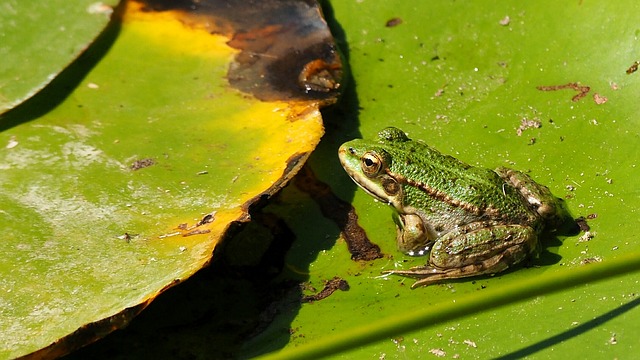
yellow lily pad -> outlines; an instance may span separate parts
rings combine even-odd
[[[11,358],[29,354],[36,357],[54,358],[125,325],[161,292],[187,278],[209,262],[214,249],[232,222],[249,220],[248,207],[256,201],[277,191],[297,172],[324,133],[318,106],[335,101],[339,81],[329,82],[332,88],[310,89],[305,80],[330,79],[321,67],[310,73],[304,62],[291,69],[305,75],[294,80],[300,89],[287,89],[289,96],[272,96],[267,102],[230,86],[227,72],[244,50],[227,45],[235,31],[233,27],[217,32],[203,26],[208,16],[201,13],[191,18],[183,11],[155,9],[148,4],[128,2],[122,18],[117,20],[91,49],[43,92],[1,117],[0,141],[0,222],[3,226],[0,273],[0,358]],[[334,51],[323,58],[336,76],[339,59]],[[326,26],[315,40],[333,44]],[[317,21],[324,24],[319,11],[315,11]],[[259,89],[268,94],[269,83]]]

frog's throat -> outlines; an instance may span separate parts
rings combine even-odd
[[[393,205],[392,201],[391,201],[378,184],[372,181],[365,177],[358,174],[353,174],[351,177],[354,182],[368,194],[377,200],[381,202],[389,205]]]
[[[384,198],[380,196],[376,193],[372,191],[365,187],[361,186],[360,186],[364,191],[375,199],[386,204],[391,205],[391,202],[387,199]]]
[[[358,172],[348,170],[347,172],[353,181],[368,194],[377,200],[383,203],[396,207],[393,200],[395,198],[399,198],[397,194],[392,198],[387,194],[385,193],[383,189],[377,181],[373,181],[369,178]]]

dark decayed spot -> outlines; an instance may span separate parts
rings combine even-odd
[[[310,196],[319,206],[323,215],[329,219],[333,220],[339,228],[346,241],[352,260],[374,260],[383,256],[378,246],[370,242],[365,232],[359,225],[357,221],[358,218],[354,208],[348,203],[343,201],[334,194],[329,186],[319,181],[308,166],[304,166],[295,178],[295,186]]]
[[[134,171],[148,167],[149,167],[155,164],[154,160],[150,158],[144,158],[146,159],[142,159],[134,161],[130,167],[130,169]]]
[[[326,298],[338,290],[345,291],[349,291],[349,286],[347,281],[343,279],[338,277],[334,277],[326,282],[325,287],[321,291],[316,294],[303,296],[301,300],[303,302],[309,302],[318,301]]]
[[[575,219],[576,224],[577,224],[581,231],[585,232],[590,230],[590,227],[587,222],[587,218],[586,218],[582,216]]]
[[[235,0],[139,0],[145,11],[175,11],[179,19],[187,25],[204,27],[212,33],[224,35],[230,38],[228,45],[241,51],[229,68],[227,78],[232,86],[266,101],[281,100],[317,100],[327,104],[334,103],[338,96],[342,78],[342,63],[333,38],[323,17],[319,4],[311,0],[267,0],[257,1]]]
[[[387,21],[385,25],[387,27],[394,27],[399,25],[403,22],[401,18],[395,17],[397,18],[393,18]]]
[[[575,102],[579,101],[581,98],[585,97],[590,90],[590,86],[580,85],[579,83],[573,82],[574,83],[569,83],[561,85],[543,86],[537,86],[536,89],[543,91],[553,91],[565,89],[571,89],[577,91],[579,93],[572,97],[572,101]]]

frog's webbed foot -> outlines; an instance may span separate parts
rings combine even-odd
[[[410,277],[419,279],[410,287],[414,289],[421,286],[425,286],[437,283],[441,281],[487,274],[494,274],[502,271],[508,268],[510,266],[504,262],[498,262],[492,265],[483,263],[468,265],[460,268],[446,269],[441,269],[429,266],[424,266],[414,267],[408,270],[394,270],[384,271],[383,274],[391,274]]]
[[[467,264],[460,267],[445,268],[441,268],[431,265],[414,267],[407,270],[392,270],[382,272],[385,274],[392,274],[416,278],[420,279],[411,286],[412,289],[422,286],[430,285],[441,281],[475,276],[499,273],[516,264],[523,260],[530,251],[525,247],[519,246],[509,248],[504,251],[485,259],[472,264]]]

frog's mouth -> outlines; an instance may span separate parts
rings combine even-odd
[[[386,204],[390,204],[390,201],[384,197],[376,191],[372,190],[373,189],[380,191],[383,191],[376,183],[362,174],[352,170],[349,166],[344,166],[346,165],[344,160],[341,156],[341,161],[346,172],[353,182],[355,183],[367,193],[374,198]]]
[[[361,187],[364,191],[375,199],[388,205],[392,205],[392,202],[387,198],[385,198],[370,189],[372,184],[374,189],[378,190],[379,188],[374,185],[377,185],[373,182],[365,178],[365,179],[357,180],[352,176],[351,175],[352,180]],[[363,180],[367,183],[363,185]],[[358,177],[362,178],[362,176]]]
[[[399,208],[393,201],[384,191],[380,185],[380,184],[374,181],[360,173],[357,172],[347,171],[347,173],[350,177],[358,186],[375,199],[383,203],[391,206],[395,208]]]
[[[387,195],[379,182],[379,178],[372,178],[368,177],[361,172],[356,170],[360,168],[360,154],[356,154],[350,151],[349,148],[343,145],[338,152],[340,162],[348,176],[361,188],[368,194],[378,201],[392,206],[397,207],[392,198]]]

